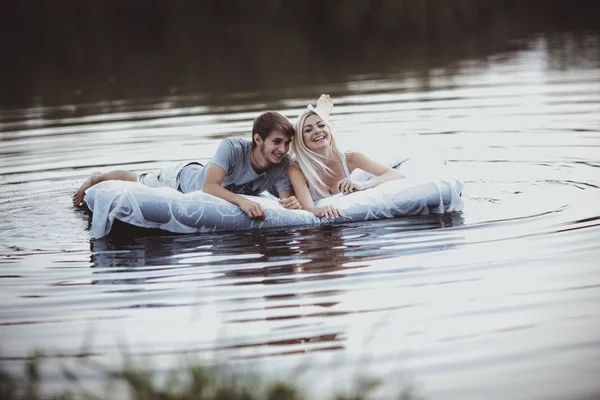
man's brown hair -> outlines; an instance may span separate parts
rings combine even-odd
[[[279,113],[271,111],[266,111],[260,115],[254,120],[252,132],[252,137],[257,132],[263,141],[275,130],[278,130],[284,133],[289,139],[293,138],[295,131],[295,129],[287,118]],[[256,142],[252,139],[252,148],[256,148]]]

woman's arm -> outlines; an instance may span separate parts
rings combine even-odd
[[[355,152],[347,155],[347,160],[350,172],[357,168],[376,176],[376,177],[367,181],[360,182],[347,178],[338,182],[338,187],[341,192],[350,192],[363,190],[375,187],[385,182],[405,178],[400,172],[388,166],[371,159],[362,153]]]
[[[311,196],[305,176],[297,164],[290,164],[288,168],[288,174],[297,199],[304,210],[311,212],[318,217],[325,217],[333,219],[340,216],[339,210],[335,206],[315,207],[314,203]]]

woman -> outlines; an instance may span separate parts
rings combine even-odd
[[[296,131],[291,146],[291,150],[295,158],[288,168],[289,177],[296,195],[303,209],[312,212],[318,217],[324,217],[333,219],[342,215],[334,204],[316,208],[315,203],[320,199],[340,193],[349,193],[375,187],[386,181],[404,178],[402,174],[388,166],[372,160],[360,152],[344,152],[338,148],[329,123],[328,118],[333,105],[330,96],[323,94],[320,98],[315,109],[310,104],[307,110],[299,116],[296,122]],[[350,178],[350,174],[358,168],[371,174],[376,177],[366,181],[357,181]]]

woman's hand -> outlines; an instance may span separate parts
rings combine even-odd
[[[336,218],[341,216],[341,214],[339,210],[336,206],[332,205],[326,205],[326,206],[318,208],[314,214],[318,217],[324,217],[332,220]]]
[[[333,102],[331,98],[328,94],[322,94],[318,100],[317,103],[316,109],[326,118],[328,118],[330,114],[333,107]]]
[[[349,178],[346,178],[338,182],[337,187],[338,185],[339,192],[346,193],[351,193],[356,191],[360,191],[365,189],[365,183],[356,181]]]

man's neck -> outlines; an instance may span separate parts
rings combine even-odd
[[[261,173],[271,168],[272,164],[263,156],[258,147],[254,147],[251,152],[251,164],[256,173]]]

